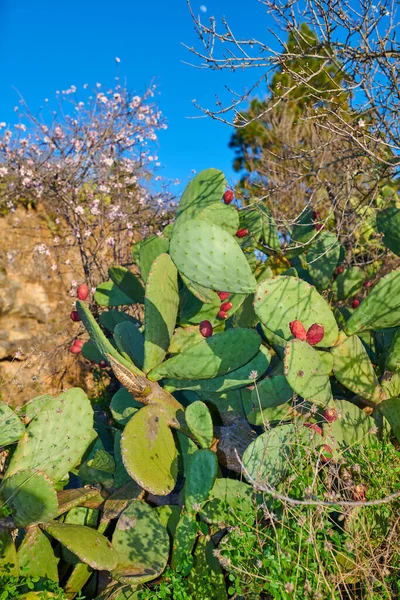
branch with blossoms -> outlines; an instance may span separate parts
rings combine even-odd
[[[109,263],[129,265],[132,242],[157,231],[168,222],[174,204],[169,185],[157,172],[160,166],[157,154],[158,132],[168,127],[154,100],[155,86],[150,86],[142,96],[134,95],[119,83],[112,89],[103,91],[99,82],[91,92],[86,84],[80,95],[75,86],[56,93],[57,109],[52,111],[47,100],[38,114],[32,112],[22,98],[17,109],[18,121],[12,128],[0,122],[0,208],[2,212],[15,210],[19,203],[40,204],[45,207],[54,237],[51,251],[45,244],[40,244],[37,251],[42,254],[60,255],[65,247],[77,247],[79,259],[74,268],[78,276],[84,276],[88,284],[93,287],[106,277]]]

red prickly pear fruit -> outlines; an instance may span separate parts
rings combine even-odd
[[[326,408],[324,412],[324,417],[327,422],[331,423],[337,420],[338,417],[336,409],[332,408]]]
[[[372,282],[368,280],[369,281],[365,281],[363,284],[364,287],[366,288],[370,288],[372,286]]]
[[[315,423],[311,423],[307,422],[303,424],[305,425],[304,426],[314,431],[315,431],[322,436],[323,434],[322,428],[317,424]]]
[[[70,313],[70,317],[72,321],[77,322],[81,321],[80,317],[79,316],[78,311],[75,310]]]
[[[309,344],[313,346],[320,342],[323,339],[324,335],[324,327],[319,324],[313,324],[308,330],[306,336],[306,340]]]
[[[79,354],[81,351],[81,346],[77,345],[74,343],[69,349],[70,352],[74,354]]]
[[[366,500],[366,493],[367,489],[365,485],[361,484],[357,484],[352,490],[352,496],[354,501],[358,501],[365,502]]]
[[[230,310],[232,308],[233,304],[230,302],[225,302],[223,303],[222,303],[220,308],[221,310],[226,312]]]
[[[80,284],[77,289],[77,297],[81,300],[83,301],[87,299],[89,294],[89,289],[87,285],[85,284]]]
[[[228,190],[224,193],[223,198],[223,200],[225,204],[229,205],[234,199],[234,194],[232,190]]]
[[[108,364],[107,361],[103,360],[102,359],[99,363],[100,368],[103,369],[107,368]]]
[[[319,212],[315,210],[314,209],[312,213],[313,219],[314,220],[318,220],[319,218]]]
[[[323,227],[323,224],[321,223],[316,223],[315,222],[314,227],[316,231],[320,231]]]
[[[339,266],[336,270],[336,274],[339,275],[343,273],[344,271],[344,266],[340,265],[342,266]]]
[[[360,300],[358,299],[354,299],[352,303],[352,307],[353,309],[357,309],[360,304]]]
[[[205,320],[200,323],[199,328],[201,335],[206,338],[212,336],[213,334],[213,327],[209,320]]]
[[[222,310],[221,309],[218,313],[218,318],[224,320],[228,318],[229,316],[227,312]]]
[[[78,346],[80,348],[82,348],[85,343],[84,340],[77,339],[75,340],[73,345]]]
[[[289,323],[290,330],[293,336],[298,339],[305,341],[306,340],[307,334],[304,325],[298,320],[296,320]]]
[[[230,294],[229,292],[217,292],[220,299],[223,301],[227,300],[229,298]]]
[[[247,229],[243,228],[241,229],[240,229],[236,232],[236,236],[239,238],[243,238],[247,236],[249,232],[248,231]]]
[[[321,463],[325,463],[329,462],[332,458],[333,452],[332,448],[328,445],[327,444],[323,444],[321,448],[320,457]]]

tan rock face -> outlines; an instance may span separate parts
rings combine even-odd
[[[72,322],[69,317],[74,301],[71,291],[72,281],[80,282],[83,278],[77,249],[65,239],[62,245],[56,241],[58,236],[50,232],[45,213],[40,210],[36,211],[21,209],[0,219],[0,393],[3,399],[14,404],[20,404],[39,394],[46,393],[57,393],[60,389],[74,385],[85,385],[88,373],[84,359],[68,354],[68,346],[79,333],[85,339],[81,324]]]

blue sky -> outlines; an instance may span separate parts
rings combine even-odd
[[[80,88],[86,82],[93,86],[98,80],[108,87],[114,83],[116,55],[121,58],[120,75],[126,77],[128,87],[140,93],[155,78],[160,93],[159,104],[168,122],[168,129],[160,135],[159,157],[165,167],[163,174],[172,179],[178,178],[184,183],[190,178],[192,169],[200,170],[212,166],[223,170],[231,182],[236,176],[231,168],[233,152],[227,147],[232,129],[208,118],[191,120],[185,117],[200,115],[191,103],[195,97],[200,104],[212,107],[215,102],[215,94],[223,92],[225,83],[239,89],[251,84],[254,74],[247,72],[234,75],[195,69],[181,62],[193,60],[193,56],[180,44],[196,45],[197,39],[185,0],[34,0],[0,0],[0,59],[2,64],[0,83],[0,121],[15,122],[14,108],[19,99],[16,90],[20,92],[33,110],[38,110],[46,97],[53,98],[57,89],[67,89],[71,84]],[[256,0],[247,0],[245,9],[243,0],[194,0],[192,8],[205,19],[212,15],[218,18],[225,15],[235,31],[240,34],[266,39],[268,23],[264,7]],[[207,6],[207,12],[200,13],[200,5]]]

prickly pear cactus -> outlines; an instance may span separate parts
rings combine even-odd
[[[7,469],[6,478],[21,470],[28,469],[39,470],[48,476],[54,482],[61,480],[81,459],[90,442],[93,429],[93,410],[90,402],[84,392],[78,388],[72,388],[46,403],[45,409],[36,416],[29,424],[24,435],[20,439]]]
[[[0,431],[0,446],[5,446],[17,442],[23,434],[25,430],[24,424],[22,422],[15,412],[9,406],[3,402],[0,402],[0,422],[1,426]]]
[[[208,449],[202,449],[196,451],[191,457],[186,477],[186,481],[184,490],[185,500],[185,506],[189,512],[199,512],[203,503],[207,500],[214,483],[217,476],[218,461],[215,453]]]
[[[202,448],[208,448],[212,445],[213,437],[213,424],[210,412],[204,402],[196,401],[188,405],[185,411],[185,416],[186,422],[190,430]]]
[[[177,475],[177,453],[173,436],[160,405],[149,405],[139,410],[130,420],[124,430],[121,441],[121,452],[125,468],[131,477],[144,489],[156,495],[167,495],[175,486]]]

